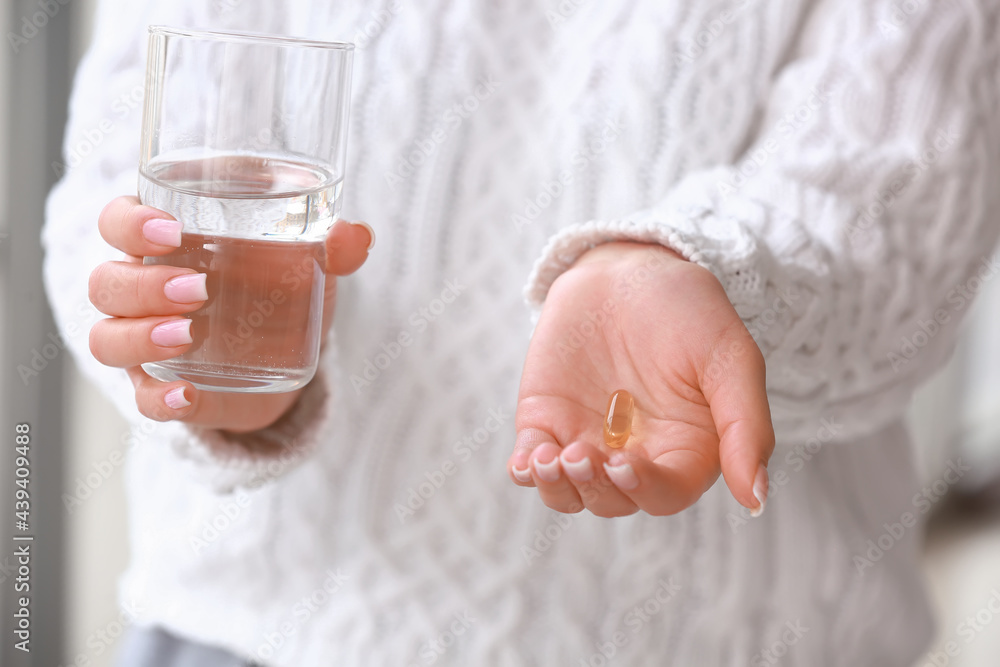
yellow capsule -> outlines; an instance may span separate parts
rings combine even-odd
[[[607,446],[614,448],[621,448],[626,444],[630,436],[634,409],[634,402],[630,393],[625,390],[618,390],[611,395],[608,405],[604,428],[604,439]]]

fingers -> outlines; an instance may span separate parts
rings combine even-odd
[[[764,359],[754,341],[741,323],[730,330],[713,352],[713,360],[703,381],[704,393],[709,403],[716,429],[720,439],[719,453],[722,473],[730,490],[737,501],[757,513],[763,510],[767,492],[767,463],[773,451],[775,440],[766,392]]]
[[[352,223],[340,220],[331,228],[326,241],[326,261],[325,272],[332,275],[345,276],[355,272],[363,265],[375,243],[374,231],[364,222]]]
[[[516,485],[530,487],[535,486],[532,474],[532,469],[530,457],[535,448],[546,442],[554,442],[553,438],[542,430],[535,428],[525,428],[518,432],[515,444],[514,451],[508,461],[508,473]]]
[[[560,463],[566,477],[587,509],[596,516],[605,517],[615,517],[631,515],[640,509],[615,483],[609,475],[605,465],[608,460],[607,455],[599,449],[583,442],[577,442],[563,449],[560,455]]]
[[[576,513],[583,509],[584,505],[572,482],[568,479],[561,469],[559,455],[561,450],[555,442],[551,440],[537,445],[531,454],[530,463],[534,483],[544,504],[554,510],[566,513]]]
[[[651,515],[664,516],[675,514],[693,505],[718,477],[718,463],[693,450],[676,450],[663,454],[654,461],[625,449],[612,455],[604,467],[609,478],[638,508]]]
[[[141,204],[136,196],[114,198],[104,209],[99,216],[98,224],[101,235],[107,243],[129,255],[138,257],[147,256],[158,256],[168,254],[180,246],[182,225],[167,213]]]
[[[146,265],[130,262],[105,262],[97,267],[90,276],[89,287],[90,300],[102,313],[117,317],[143,317],[153,315],[176,315],[194,311],[200,308],[208,297],[205,274],[191,270],[162,265]]]
[[[126,368],[148,362],[165,360],[183,354],[193,341],[191,334],[191,320],[184,318],[160,317],[142,318],[114,318],[101,320],[95,323],[90,332],[90,348],[93,355],[99,362],[109,366]]]
[[[514,452],[508,462],[508,471],[512,480],[520,486],[536,487],[544,504],[554,510],[566,513],[575,513],[587,509],[597,516],[608,517],[631,515],[638,510],[634,502],[617,489],[601,466],[607,460],[606,456],[594,447],[577,442],[563,450],[551,435],[537,428],[526,428],[519,432]]]
[[[166,383],[156,380],[145,373],[139,365],[126,369],[135,389],[135,398],[137,407],[142,415],[157,421],[182,420],[194,411],[194,403],[200,393],[189,383],[181,381]]]

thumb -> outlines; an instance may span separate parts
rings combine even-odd
[[[720,439],[719,451],[722,474],[734,498],[742,505],[754,511],[755,517],[764,509],[768,486],[767,463],[773,451],[775,440],[765,385],[765,363],[758,346],[741,323],[724,336],[712,352],[710,362],[703,375],[702,387],[711,410],[715,427]]]
[[[363,265],[375,243],[375,234],[371,227],[363,222],[352,223],[342,220],[338,220],[331,229],[327,236],[325,247],[326,254],[324,271],[329,275],[346,276],[356,271]]]

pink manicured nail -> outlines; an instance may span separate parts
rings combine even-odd
[[[755,518],[760,516],[763,512],[765,508],[769,489],[769,480],[766,466],[760,463],[755,478],[753,488],[753,494],[760,504],[757,508],[751,510],[751,516]]]
[[[142,233],[146,240],[152,243],[165,246],[178,247],[181,245],[181,237],[182,223],[176,220],[158,219],[151,219],[144,223],[142,229]]]
[[[192,404],[185,397],[185,387],[178,387],[168,392],[164,397],[164,401],[169,408],[176,410],[190,406]]]
[[[564,458],[560,457],[562,466],[566,472],[567,476],[576,481],[583,482],[591,480],[594,475],[593,466],[589,457],[585,457],[581,460],[572,462],[568,461]]]
[[[349,224],[363,227],[369,232],[370,238],[370,242],[368,246],[367,250],[370,251],[374,248],[376,240],[375,233],[372,227],[368,224],[362,221],[355,222],[350,222]]]
[[[619,489],[627,491],[634,489],[639,485],[639,481],[632,467],[622,455],[615,455],[603,466],[610,479]]]
[[[206,300],[208,296],[206,287],[207,275],[202,273],[178,276],[167,281],[164,286],[164,292],[167,298],[176,303],[187,304]]]
[[[187,319],[179,319],[166,322],[159,325],[154,328],[151,333],[151,339],[154,344],[165,347],[174,347],[192,343],[193,339],[190,333],[191,320]]]
[[[536,460],[535,459],[534,465],[536,473],[541,480],[549,482],[556,482],[559,478],[559,469],[560,465],[559,458],[555,457],[552,461],[543,464]]]
[[[512,466],[511,470],[514,477],[519,481],[523,483],[530,483],[532,480],[531,474],[529,468],[520,469],[516,467]]]

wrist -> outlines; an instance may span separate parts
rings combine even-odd
[[[595,262],[632,261],[639,258],[645,261],[651,260],[662,261],[673,261],[688,262],[685,258],[674,250],[660,244],[626,241],[614,241],[597,245],[582,254],[572,266],[575,267]]]
[[[294,391],[277,394],[227,394],[219,401],[223,419],[214,426],[219,430],[234,434],[246,434],[261,430],[272,426],[293,409],[304,389],[299,389]]]

